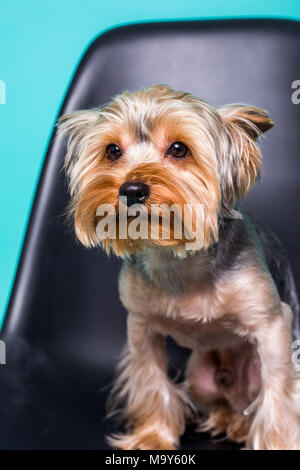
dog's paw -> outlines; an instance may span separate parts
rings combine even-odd
[[[115,434],[111,436],[107,437],[108,444],[115,449],[124,450],[175,450],[176,448],[173,443],[167,440],[162,438],[163,437],[156,432],[151,430],[150,431],[144,430],[140,431],[135,429],[131,434]]]

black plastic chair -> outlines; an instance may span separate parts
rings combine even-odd
[[[113,371],[125,339],[126,314],[118,299],[117,280],[120,263],[116,258],[108,259],[101,251],[84,249],[75,240],[73,232],[66,224],[64,214],[68,199],[62,167],[65,149],[64,144],[55,140],[55,131],[48,149],[34,202],[20,261],[1,336],[8,341],[7,366],[0,366],[0,447],[5,448],[83,448],[106,449],[104,434],[113,429],[109,421],[103,421],[107,389],[98,391],[111,382]],[[263,177],[248,197],[246,207],[273,228],[287,247],[298,286],[300,282],[299,218],[300,172],[300,107],[291,102],[292,82],[300,77],[300,26],[298,22],[279,20],[224,20],[218,21],[183,21],[150,23],[125,26],[110,30],[97,38],[85,53],[71,83],[59,115],[105,103],[124,89],[134,90],[157,83],[166,83],[176,89],[190,91],[214,105],[236,102],[255,104],[268,110],[276,125],[261,143],[264,156]],[[182,440],[182,449],[237,448],[226,441],[213,443],[207,435],[194,435],[191,430]],[[185,353],[170,343],[173,366],[181,365]]]

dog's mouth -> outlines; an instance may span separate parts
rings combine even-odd
[[[172,201],[160,202],[147,197],[147,201],[142,201],[132,204],[125,204],[122,198],[118,198],[114,205],[107,208],[108,204],[104,204],[101,210],[97,210],[96,216],[94,220],[97,237],[100,243],[106,247],[110,246],[115,252],[117,247],[118,252],[130,250],[132,252],[141,250],[148,246],[165,247],[169,247],[182,253],[184,249],[195,251],[203,248],[204,230],[204,217],[199,221],[195,215],[195,209],[191,204],[189,209],[184,205]]]
[[[137,203],[133,214],[131,211],[120,213],[117,209],[114,215],[95,216],[94,222],[96,227],[105,217],[107,220],[107,224],[115,222],[117,233],[122,229],[128,229],[132,222],[138,224],[138,228],[147,227],[148,234],[149,238],[152,238],[151,234],[155,231],[154,229],[158,230],[161,237],[163,234],[163,230],[170,232],[171,239],[174,234],[175,226],[181,225],[181,231],[184,235],[184,228],[183,221],[175,222],[173,213],[170,217],[160,213],[151,214],[151,211],[147,207]],[[184,240],[184,236],[178,237]],[[128,238],[131,238],[129,234]]]

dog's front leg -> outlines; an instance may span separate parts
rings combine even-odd
[[[125,400],[124,416],[129,428],[128,434],[119,434],[108,438],[109,442],[114,448],[125,449],[159,449],[163,450],[174,449],[185,427],[185,415],[187,411],[187,399],[183,390],[169,379],[167,375],[167,362],[164,337],[154,332],[149,322],[142,316],[134,314],[128,314],[128,343],[122,360],[119,366],[121,370],[114,387],[111,397],[111,401],[121,402]]]
[[[289,449],[300,450],[300,384],[299,375],[292,360],[290,317],[291,313],[289,306],[281,303],[282,312],[264,317],[255,328],[251,324],[251,335],[256,343],[261,362],[262,389],[255,402],[243,413],[253,413],[253,419],[247,442],[247,447],[256,450],[285,450]]]

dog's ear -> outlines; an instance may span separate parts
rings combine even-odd
[[[221,115],[224,121],[228,124],[233,127],[237,127],[241,129],[251,138],[255,140],[261,135],[273,127],[274,123],[268,114],[266,110],[256,107],[248,105],[242,104],[230,104],[217,109]]]
[[[68,173],[72,168],[74,163],[80,152],[81,143],[83,138],[91,127],[93,127],[98,120],[100,115],[99,109],[95,108],[96,109],[83,110],[77,111],[71,114],[61,116],[57,122],[58,134],[60,136],[68,136],[68,140],[67,151],[65,159],[65,167]]]
[[[225,125],[227,134],[229,147],[226,148],[226,153],[223,157],[223,161],[221,165],[223,169],[223,177],[225,205],[232,207],[237,199],[244,198],[259,176],[261,171],[261,159],[260,150],[257,144],[257,139],[265,132],[273,127],[274,123],[270,118],[265,110],[257,107],[241,104],[231,104],[217,109],[222,118]]]
[[[57,125],[60,134],[65,134],[70,135],[73,133],[78,133],[84,131],[87,127],[96,122],[99,117],[99,109],[90,109],[88,110],[83,110],[77,111],[71,114],[61,116],[58,121]]]

